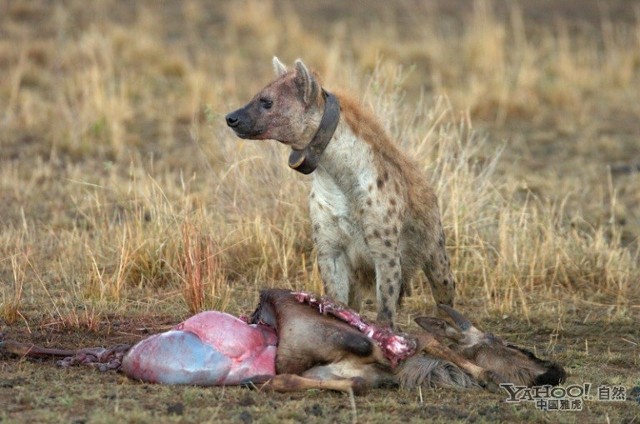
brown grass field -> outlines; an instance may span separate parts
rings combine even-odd
[[[275,54],[288,64],[299,57],[321,73],[326,87],[348,87],[376,111],[402,148],[419,161],[438,193],[454,269],[459,281],[459,308],[485,328],[564,364],[570,375],[567,385],[592,384],[591,396],[580,411],[538,411],[532,402],[508,404],[505,394],[440,390],[375,390],[351,404],[348,396],[327,392],[272,394],[240,388],[164,387],[137,383],[117,374],[0,356],[0,422],[349,422],[639,422],[640,353],[640,2],[628,0],[450,1],[216,1],[0,0],[0,332],[7,338],[60,347],[100,346],[135,342],[150,333],[163,331],[197,311],[216,308],[235,314],[251,312],[262,286],[322,291],[310,235],[306,199],[309,180],[286,168],[287,149],[275,143],[238,140],[222,119],[273,78],[270,59]],[[413,329],[412,318],[431,309],[431,296],[418,281],[400,316],[403,328]],[[600,385],[625,386],[629,401],[608,402],[595,400]]]

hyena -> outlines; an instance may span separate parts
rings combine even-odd
[[[289,166],[305,174],[312,173],[313,179],[309,200],[313,237],[317,250],[319,267],[327,294],[359,311],[362,301],[375,289],[378,321],[395,325],[397,307],[404,296],[410,294],[411,279],[419,269],[423,270],[429,281],[436,304],[453,305],[455,294],[455,280],[445,248],[445,237],[441,222],[436,194],[417,165],[399,150],[376,117],[350,96],[339,92],[330,93],[322,88],[318,76],[310,71],[300,59],[296,61],[293,69],[289,70],[274,56],[273,64],[277,78],[263,89],[245,106],[227,115],[226,122],[239,137],[247,139],[273,139],[291,147]]]

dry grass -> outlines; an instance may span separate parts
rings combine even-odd
[[[201,236],[198,229],[192,224],[185,223],[182,230],[183,240],[183,258],[179,272],[183,277],[184,297],[190,312],[195,313],[205,310],[225,310],[229,302],[229,292],[226,286],[226,278],[220,267],[219,251],[211,238]]]
[[[542,16],[532,2],[474,1],[397,2],[371,1],[365,14],[360,5],[323,0],[312,2],[240,1],[229,7],[203,1],[166,2],[74,1],[3,2],[0,7],[0,330],[42,333],[48,342],[51,330],[99,333],[124,320],[164,316],[174,323],[196,311],[211,308],[246,314],[254,307],[262,286],[322,291],[309,229],[306,200],[308,180],[286,169],[286,149],[271,142],[241,142],[224,125],[223,114],[241,105],[272,77],[270,59],[275,54],[288,63],[299,56],[319,71],[327,87],[349,87],[374,109],[405,151],[416,158],[437,190],[459,287],[461,306],[479,321],[515,317],[541,332],[550,353],[560,336],[569,344],[583,336],[581,324],[595,321],[631,327],[640,312],[640,173],[610,172],[608,166],[640,164],[640,11],[629,2],[555,2]],[[563,359],[608,382],[608,368],[599,371],[594,354],[581,345],[571,346]],[[402,313],[407,320],[430,305],[430,294],[417,284]],[[374,415],[399,406],[382,395],[368,406]],[[504,320],[494,324],[515,337],[520,331]],[[437,414],[419,404],[411,414]],[[428,395],[437,402],[445,395],[439,392]],[[298,412],[281,412],[296,421]],[[619,343],[637,343],[631,335]],[[523,418],[512,411],[503,416]]]
[[[199,2],[168,5],[166,10],[150,6],[127,7],[104,0],[89,7],[31,4],[7,5],[2,25],[7,35],[0,43],[3,166],[0,171],[3,197],[2,270],[2,313],[6,323],[55,321],[74,326],[81,323],[80,309],[91,323],[109,311],[152,307],[193,311],[214,307],[241,310],[251,304],[259,287],[278,286],[321,291],[308,225],[305,181],[284,167],[284,149],[271,144],[238,141],[224,126],[222,116],[270,79],[269,58],[273,52],[285,58],[302,56],[325,76],[326,86],[347,85],[360,92],[409,154],[418,158],[438,192],[464,302],[502,313],[575,307],[587,301],[607,306],[624,315],[638,308],[638,219],[631,207],[640,200],[632,190],[638,175],[614,182],[603,167],[593,175],[593,155],[605,142],[592,127],[590,112],[615,113],[626,99],[637,100],[640,41],[640,25],[616,26],[603,13],[600,29],[574,33],[561,20],[549,27],[526,25],[522,11],[514,7],[500,19],[488,1],[477,1],[460,29],[447,34],[430,13],[405,15],[409,23],[428,22],[407,34],[387,24],[379,37],[348,27],[347,20],[338,19],[317,36],[307,31],[303,17],[291,7],[267,2],[245,2],[242,7],[212,11]],[[549,132],[581,139],[574,147],[586,153],[567,162],[579,165],[562,179],[552,173],[564,164],[550,155],[535,155],[555,141],[534,142]],[[414,309],[422,309],[426,293],[408,301]],[[502,136],[519,127],[512,139],[496,140],[491,131]],[[479,122],[484,129],[477,133],[471,122]]]

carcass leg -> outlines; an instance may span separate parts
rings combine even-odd
[[[20,343],[10,340],[0,342],[0,350],[5,352],[24,357],[62,357],[73,356],[77,354],[78,350],[69,350],[46,348],[40,347],[32,344]]]
[[[19,343],[10,340],[0,341],[0,352],[5,352],[23,357],[59,357],[64,358],[58,361],[58,365],[65,367],[78,364],[93,366],[102,371],[120,368],[122,358],[129,349],[130,345],[117,345],[110,348],[85,348],[74,350],[47,348],[40,347],[32,344]]]
[[[278,392],[289,392],[302,391],[311,389],[330,390],[359,395],[364,393],[365,389],[365,385],[363,380],[358,378],[348,379],[322,380],[312,379],[293,374],[279,374],[270,378],[262,384],[256,384],[261,389],[272,390]],[[258,383],[254,379],[253,383]]]

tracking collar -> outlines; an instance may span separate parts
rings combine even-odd
[[[288,162],[289,167],[304,174],[310,174],[317,168],[322,154],[328,145],[334,134],[338,124],[340,116],[340,105],[338,99],[332,94],[322,89],[322,94],[325,100],[324,111],[320,124],[313,138],[302,150],[295,150],[291,152]]]

